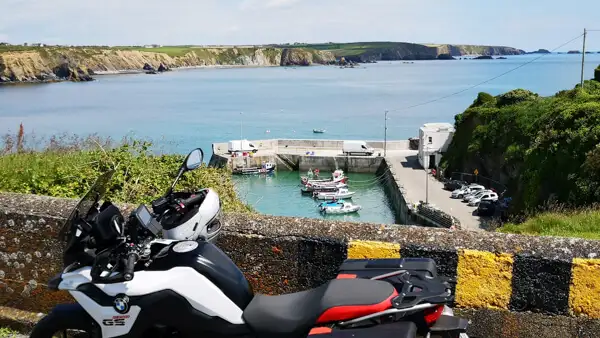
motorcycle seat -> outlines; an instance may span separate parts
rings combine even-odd
[[[336,322],[347,320],[383,311],[392,307],[391,300],[399,294],[389,282],[364,279],[336,279],[310,290],[295,293],[276,296],[256,294],[243,313],[243,317],[248,326],[260,337],[299,337],[308,335],[309,331],[317,324]]]

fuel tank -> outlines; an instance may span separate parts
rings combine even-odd
[[[253,297],[253,291],[249,283],[243,274],[235,264],[225,253],[212,243],[201,241],[167,241],[154,243],[151,248],[153,256],[156,255],[152,262],[143,270],[152,271],[166,271],[176,267],[189,267],[194,269],[199,273],[203,275],[219,288],[228,297],[243,310],[249,303]]]

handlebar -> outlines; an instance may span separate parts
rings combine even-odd
[[[136,252],[130,252],[127,256],[127,258],[125,264],[123,276],[125,281],[130,281],[133,279],[135,266],[139,257],[138,253]]]
[[[186,209],[187,208],[190,206],[202,201],[202,200],[205,196],[201,193],[194,195],[191,197],[187,199],[181,201],[181,205],[182,203]]]

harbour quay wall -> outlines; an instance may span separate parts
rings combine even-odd
[[[379,167],[375,172],[382,186],[394,213],[397,224],[418,225],[447,228],[460,227],[460,222],[454,217],[442,211],[425,204],[416,204],[410,201],[405,198],[406,194],[404,189],[399,183],[398,177],[399,173],[389,160],[382,159]]]
[[[287,154],[286,149],[293,150],[305,150],[307,151],[312,149],[335,150],[340,150],[340,154],[341,156],[344,140],[331,140],[309,139],[268,139],[264,140],[250,140],[249,142],[259,149],[259,150],[270,151],[277,153]],[[410,150],[409,140],[390,140],[386,142],[381,140],[375,141],[365,141],[373,148],[383,150],[385,142],[388,150]],[[228,150],[228,142],[222,142],[218,143],[213,143],[213,154],[227,154]]]
[[[471,319],[470,337],[597,337],[600,330],[600,258],[600,241],[549,237],[540,237],[431,228],[327,221],[312,219],[268,216],[256,214],[225,214],[225,232],[217,243],[240,267],[257,292],[271,294],[293,292],[315,287],[335,276],[337,268],[345,259],[427,257],[436,260],[440,275],[456,279],[454,308],[458,315]],[[61,292],[48,292],[44,285],[49,278],[61,270],[62,244],[55,239],[58,230],[70,210],[76,204],[75,200],[16,194],[0,194],[0,305],[0,322],[24,330],[39,318],[34,313],[46,312],[57,303],[73,301],[69,295]],[[22,319],[12,317],[14,312]]]
[[[397,173],[389,162],[383,159],[376,173],[377,176],[380,177],[380,182],[382,186],[394,213],[396,222],[398,224],[407,224],[405,225],[416,224],[413,220],[411,207],[404,197],[403,188],[398,184],[398,180],[396,178]]]

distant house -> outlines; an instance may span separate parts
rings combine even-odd
[[[155,44],[151,44],[149,45],[145,45],[142,47],[147,48],[159,48],[163,46],[161,45]]]
[[[419,131],[419,143],[418,158],[419,162],[423,168],[433,168],[438,166],[442,158],[442,154],[446,152],[454,134],[455,130],[453,125],[449,123],[427,123],[422,126]]]
[[[42,43],[32,43],[31,46],[36,47],[43,47],[46,45]]]

